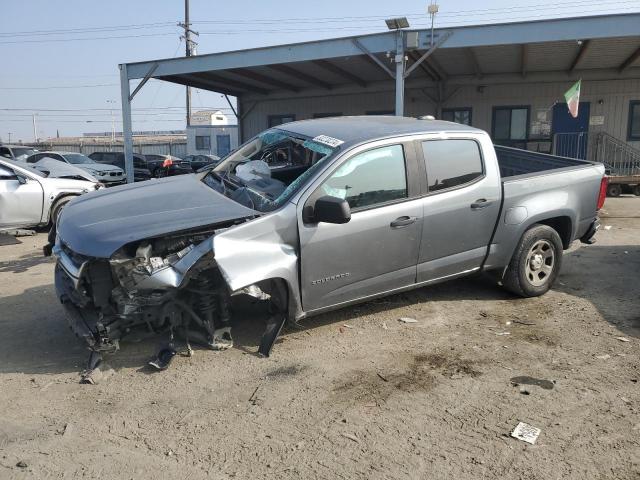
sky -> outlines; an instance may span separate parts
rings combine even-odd
[[[38,137],[73,136],[88,132],[111,131],[113,118],[116,131],[122,131],[118,64],[185,55],[185,48],[177,22],[184,20],[184,0],[0,0],[0,9],[3,27],[0,33],[0,141],[34,141],[33,117],[35,113]],[[201,54],[271,45],[386,31],[384,18],[407,16],[412,27],[426,27],[431,23],[426,11],[429,0],[363,1],[323,0],[232,1],[190,0],[190,14],[193,30],[199,32],[197,52]],[[640,0],[483,0],[439,0],[439,12],[436,18],[436,27],[532,20],[548,18],[640,11]],[[134,131],[185,129],[185,88],[151,79],[132,100]],[[192,95],[192,110],[219,108],[232,116],[228,105],[220,94],[194,89]]]

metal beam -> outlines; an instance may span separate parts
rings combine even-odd
[[[435,50],[443,44],[453,33],[449,31],[439,37],[435,44],[428,49],[404,74],[405,79],[424,61],[435,52]]]
[[[287,83],[265,75],[248,70],[244,69],[233,69],[228,71],[236,75],[241,76],[261,83],[297,93],[301,90]]]
[[[226,93],[224,96],[231,109],[236,117],[239,118],[238,114],[236,110],[230,100],[228,95]]]
[[[442,80],[446,81],[449,77],[442,66],[432,57],[431,57],[426,60],[427,67],[432,69],[440,78]]]
[[[471,47],[465,50],[468,52],[468,57],[474,68],[474,71],[477,78],[482,78],[483,74],[477,55],[473,47]]]
[[[212,54],[135,63],[128,64],[129,79],[143,78],[153,63],[159,61],[159,66],[156,75],[163,76],[287,63],[360,55],[362,51],[354,40],[365,46],[373,55],[395,50],[394,32],[385,32],[376,34],[293,44]],[[622,15],[605,15],[564,19],[556,19],[502,24],[456,27],[446,29],[456,33],[447,43],[447,48],[455,48],[560,41],[574,41],[581,38],[637,37],[640,20],[640,13],[627,13]],[[430,30],[418,30],[420,45],[428,45],[430,37]]]
[[[630,66],[639,58],[640,58],[640,47],[634,51],[620,66],[618,69],[618,72],[621,73]]]
[[[130,95],[129,100],[131,101],[142,87],[143,87],[151,77],[159,65],[157,61],[156,63],[154,63],[145,76]]]
[[[529,51],[528,46],[527,44],[522,44],[521,47],[520,57],[521,63],[520,69],[521,71],[521,75],[523,78],[526,77],[528,60],[528,55]]]
[[[169,77],[157,77],[161,80],[167,81],[169,82],[201,89],[235,96],[241,95],[241,91],[232,90],[226,85],[221,85],[216,83],[199,80],[182,76],[171,76]]]
[[[333,87],[331,85],[316,78],[310,75],[308,75],[287,65],[279,65],[275,64],[273,65],[269,65],[268,67],[281,73],[283,73],[297,79],[316,86],[329,90]]]
[[[220,84],[225,85],[229,85],[233,88],[236,87],[242,90],[259,93],[263,95],[268,95],[269,91],[263,88],[259,87],[235,80],[229,79],[207,72],[208,73],[194,73],[190,75],[195,78],[206,82],[209,81]]]
[[[427,68],[427,64],[423,62],[419,66],[420,69],[425,73],[433,80],[438,80],[438,78],[436,74],[432,71]],[[408,54],[409,58],[415,63],[417,61],[418,57],[413,51],[409,51]]]
[[[120,64],[121,97],[124,144],[125,170],[127,183],[134,183],[133,151],[131,105],[130,102],[130,84],[127,72],[127,64]]]
[[[568,70],[568,74],[574,71],[580,62],[584,57],[590,45],[590,40],[585,40],[581,44],[577,53]]]
[[[393,78],[395,79],[395,73],[390,69],[378,58],[361,43],[357,39],[353,39],[352,41],[356,47],[360,49],[364,53],[365,53],[370,60],[371,60]]]
[[[362,87],[366,87],[367,83],[363,79],[352,73],[347,71],[336,65],[327,60],[314,60],[311,62],[320,67],[352,82]]]

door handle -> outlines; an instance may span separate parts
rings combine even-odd
[[[416,222],[417,218],[418,217],[412,216],[401,216],[396,219],[390,223],[391,228],[399,228],[407,226],[412,224]]]
[[[487,200],[483,198],[484,199],[479,199],[475,201],[475,202],[471,204],[471,209],[476,210],[485,208],[493,204],[493,201]]]

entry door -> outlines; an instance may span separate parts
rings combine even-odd
[[[0,165],[0,227],[4,228],[36,225],[40,223],[42,214],[43,200],[43,192],[40,184],[36,181],[31,179],[27,179],[27,183],[21,184],[12,170]]]
[[[554,143],[554,152],[556,155],[580,159],[586,159],[587,155],[589,122],[590,106],[590,102],[579,102],[578,117],[574,119],[570,114],[566,103],[558,103],[553,108],[552,131]]]
[[[230,151],[230,135],[217,135],[216,139],[217,147],[217,155],[222,158],[227,155]]]
[[[303,307],[307,312],[351,301],[413,284],[416,279],[416,266],[422,222],[422,205],[420,199],[410,200],[408,194],[405,158],[402,145],[390,145],[362,152],[347,159],[328,177],[308,199],[298,205],[299,228],[301,252],[301,278]],[[306,223],[302,222],[302,212],[305,206],[313,205],[313,200],[326,195],[347,199],[351,209],[351,220],[346,224]]]

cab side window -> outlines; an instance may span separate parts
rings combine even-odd
[[[404,150],[401,145],[392,145],[369,150],[354,156],[341,165],[325,182],[320,188],[323,195],[327,195],[346,199],[352,209],[360,209],[402,199],[408,196]]]
[[[0,157],[9,158],[7,159],[12,159],[12,157],[11,153],[8,148],[4,147],[0,147]]]
[[[0,166],[0,180],[14,180],[17,178],[16,174],[12,170],[1,165]]]
[[[430,140],[421,142],[425,160],[429,192],[437,191],[459,186],[473,181],[483,176],[484,172],[482,160],[478,143],[469,139],[452,139],[448,140]]]

